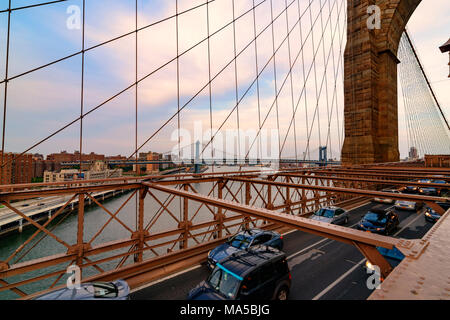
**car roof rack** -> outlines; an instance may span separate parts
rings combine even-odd
[[[251,262],[247,260],[243,257],[242,256],[242,250],[241,252],[237,252],[233,253],[230,257],[234,258],[234,259],[239,261],[249,266],[256,266],[256,264]]]

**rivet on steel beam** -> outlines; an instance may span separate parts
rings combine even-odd
[[[0,271],[5,271],[9,269],[10,268],[9,264],[2,261],[0,261]]]

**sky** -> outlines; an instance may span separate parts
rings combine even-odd
[[[270,1],[256,0],[255,19],[252,10],[253,0],[235,0],[234,14],[237,19],[234,27],[232,0],[216,0],[206,6],[204,1],[178,0],[178,52],[181,56],[177,59],[176,9],[174,0],[138,0],[138,38],[137,141],[142,151],[168,152],[175,150],[178,140],[177,125],[191,136],[179,134],[185,145],[195,142],[194,129],[202,126],[203,142],[220,129],[213,142],[216,149],[241,154],[246,153],[252,143],[255,151],[259,142],[252,137],[261,125],[264,138],[278,143],[284,157],[302,157],[307,149],[311,158],[318,158],[318,145],[328,145],[330,157],[338,158],[343,140],[343,97],[341,56],[345,46],[345,8],[342,0],[313,1],[309,8],[309,0],[292,1],[274,0],[271,11]],[[79,117],[82,111],[90,113],[83,118],[83,152],[131,156],[135,150],[136,138],[136,71],[135,0],[86,0],[84,70],[81,54],[13,79],[8,82],[5,145],[8,152],[22,152]],[[14,77],[80,51],[82,47],[82,27],[77,28],[77,8],[82,8],[82,0],[71,0],[61,3],[15,11],[11,15],[10,54],[7,75]],[[448,56],[437,50],[450,36],[450,3],[446,0],[422,1],[407,26],[445,113],[449,116],[450,96],[448,74]],[[79,120],[29,152],[47,154],[64,150],[71,152],[79,150],[80,126]],[[4,79],[6,68],[7,13],[0,13],[0,78]],[[241,136],[249,135],[240,152],[221,143],[226,132],[235,132],[239,127]],[[405,156],[408,150],[402,103],[399,99],[399,131],[401,156]],[[41,3],[43,0],[12,0],[12,7]],[[101,46],[96,45],[128,33],[130,34]],[[0,10],[6,9],[8,1],[0,0]],[[83,99],[81,104],[82,69],[84,74]],[[1,83],[0,101],[4,101],[4,91]],[[178,120],[176,113],[179,105],[183,109]],[[256,48],[253,41],[255,25],[257,37]],[[279,140],[270,136],[272,132],[279,133]],[[208,21],[211,38],[208,44]],[[271,15],[276,18],[272,28]],[[275,62],[271,59],[275,48]],[[234,64],[235,50],[238,57]],[[319,15],[321,3],[323,15]],[[289,71],[292,64],[292,79]],[[258,82],[254,81],[258,72]]]

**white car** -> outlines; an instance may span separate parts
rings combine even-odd
[[[324,222],[334,224],[340,224],[344,225],[348,223],[349,219],[349,212],[344,209],[337,207],[332,206],[328,206],[322,208],[315,212],[313,216],[311,218],[312,220]]]
[[[394,199],[386,198],[379,198],[378,197],[374,198],[375,203],[376,202],[389,204],[393,204],[395,201]],[[397,193],[401,193],[398,190],[386,189],[382,190],[380,191],[382,192]]]
[[[399,200],[395,202],[395,208],[397,209],[404,210],[417,211],[419,208],[418,204],[415,202],[400,200]]]

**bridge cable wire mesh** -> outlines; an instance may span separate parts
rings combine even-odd
[[[401,84],[407,132],[407,140],[410,148],[416,148],[420,156],[427,154],[450,154],[450,131],[448,128],[448,123],[432,89],[420,61],[413,43],[406,30],[401,38],[398,52],[400,63],[398,68],[400,77],[399,78]]]

